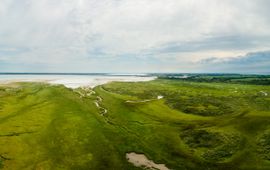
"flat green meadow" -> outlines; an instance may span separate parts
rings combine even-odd
[[[158,164],[165,164],[167,168],[177,170],[193,170],[263,169],[270,169],[270,85],[256,85],[210,82],[193,82],[177,80],[157,79],[149,82],[114,82],[99,86],[93,89],[87,88],[70,89],[60,85],[51,85],[43,83],[16,83],[0,86],[0,169],[23,170],[33,169],[42,170],[60,170],[64,169],[77,170],[100,169],[125,170],[146,169],[143,167],[136,167],[126,159],[126,154],[132,152],[143,154],[149,159]]]

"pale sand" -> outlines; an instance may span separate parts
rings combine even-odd
[[[164,96],[159,95],[158,97],[157,95],[157,98],[158,100],[163,98]]]
[[[126,153],[126,159],[135,166],[138,167],[144,167],[146,169],[150,169],[155,170],[153,169],[164,170],[169,170],[169,168],[167,168],[165,164],[157,164],[153,162],[154,161],[148,159],[144,154],[139,154],[132,152],[130,153]]]
[[[135,101],[131,100],[127,100],[126,103],[143,103],[152,101],[159,100],[164,98],[164,96],[159,95],[159,97],[158,95],[156,99],[152,99],[138,100]]]
[[[261,91],[259,92],[265,96],[268,96],[268,93],[263,91]]]

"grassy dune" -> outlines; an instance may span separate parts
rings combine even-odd
[[[270,169],[270,87],[261,85],[246,85],[240,84],[191,82],[172,80],[163,80],[159,79],[151,82],[123,83],[117,82],[111,83],[91,89],[85,89],[81,88],[73,90],[60,86],[55,86],[39,83],[20,83],[0,87],[0,169],[76,169],[142,169],[134,166],[126,160],[126,153],[132,152],[141,153],[154,162],[164,164],[171,169]],[[165,96],[161,100],[156,99],[160,95]],[[150,100],[145,102],[126,102],[129,101],[143,101]],[[104,107],[108,112],[103,115]],[[98,100],[100,107],[95,106]]]

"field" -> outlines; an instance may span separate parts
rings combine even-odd
[[[114,82],[99,86],[93,89],[87,88],[70,89],[60,85],[51,85],[43,83],[16,83],[0,86],[0,169],[24,170],[33,169],[55,170],[66,169],[104,169],[125,170],[146,169],[141,166],[135,167],[126,157],[128,153],[144,154],[147,159],[151,160],[156,164],[162,164],[169,169],[182,170],[201,170],[256,169],[270,169],[270,86],[253,84],[237,82],[202,81],[167,79],[163,78],[147,82]]]

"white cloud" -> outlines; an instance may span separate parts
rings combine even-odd
[[[134,56],[148,61],[147,57],[157,60],[161,63],[151,66],[156,69],[156,65],[169,64],[163,67],[165,72],[170,66],[170,62],[165,61],[169,59],[174,60],[179,65],[203,58],[212,57],[223,57],[234,56],[256,50],[269,48],[270,42],[270,13],[268,9],[269,2],[265,0],[240,0],[236,1],[230,0],[219,1],[213,0],[167,0],[106,0],[100,1],[93,0],[0,0],[0,47],[12,49],[26,49],[18,50],[17,54],[9,54],[0,50],[0,63],[3,59],[9,64],[12,71],[12,64],[25,63],[32,65],[39,63],[43,64],[46,70],[46,65],[55,65],[61,71],[68,71],[63,65],[70,66],[75,72],[78,67],[82,71],[96,71],[92,70],[105,62],[121,61],[118,56]],[[116,70],[118,66],[108,64],[111,68],[105,68],[104,72]],[[126,68],[122,68],[123,72],[128,71],[129,67],[127,64]],[[149,70],[145,65],[139,70]],[[178,71],[177,67],[171,67]]]

